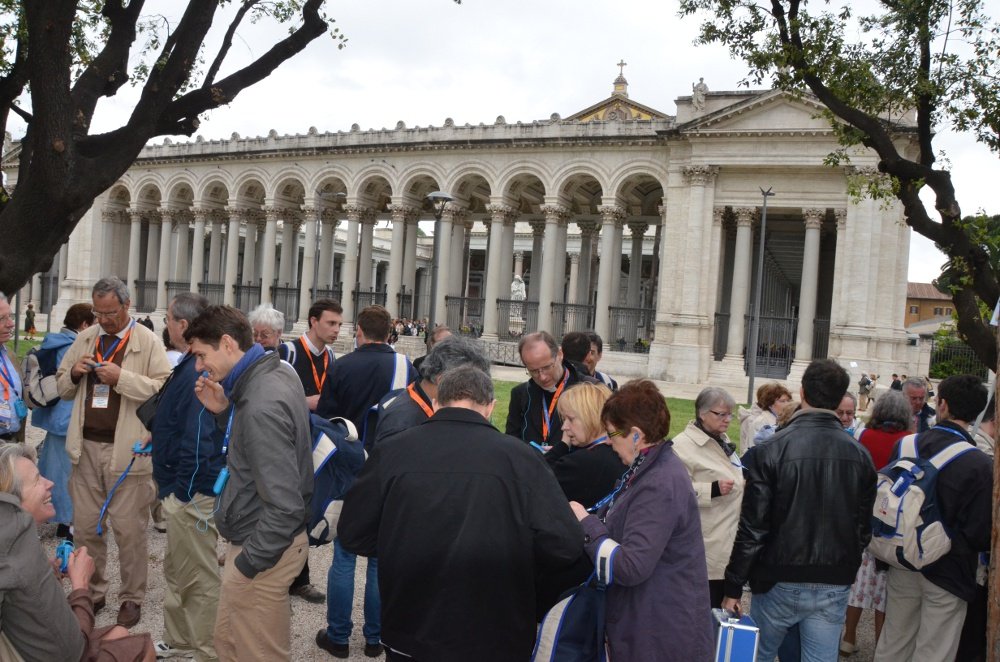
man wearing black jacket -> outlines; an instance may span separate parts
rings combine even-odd
[[[557,408],[558,399],[569,386],[579,382],[596,382],[593,378],[577,369],[573,364],[564,360],[563,352],[551,334],[544,330],[523,336],[518,345],[519,355],[528,373],[530,379],[512,389],[505,430],[506,434],[545,446],[552,446],[561,441],[562,435],[561,427],[562,423]]]
[[[919,572],[890,568],[888,576],[888,598],[885,624],[876,650],[875,661],[916,660],[954,660],[968,604],[975,598],[977,555],[989,549],[992,526],[992,460],[980,450],[973,449],[954,459],[938,474],[935,493],[941,519],[951,536],[952,546],[948,554]],[[938,387],[937,426],[917,436],[917,450],[921,458],[929,458],[951,445],[962,441],[975,445],[968,431],[970,424],[987,405],[987,390],[980,378],[970,375],[945,378]]]
[[[378,443],[345,501],[338,528],[340,544],[353,553],[378,556],[383,619],[382,639],[389,660],[449,662],[503,662],[529,659],[535,638],[534,583],[538,563],[570,564],[583,553],[583,534],[556,481],[537,452],[496,431],[488,421],[494,405],[492,382],[488,374],[471,367],[459,367],[444,374],[438,382],[437,410],[427,422]]]
[[[725,575],[724,609],[738,610],[743,585],[748,581],[753,592],[752,614],[760,629],[759,660],[773,660],[788,630],[798,625],[803,659],[826,659],[837,654],[849,590],[871,536],[871,519],[875,493],[876,473],[869,453],[844,430],[834,412],[850,384],[847,372],[833,360],[813,361],[802,376],[801,409],[781,431],[754,448],[754,459],[748,473],[735,544]]]

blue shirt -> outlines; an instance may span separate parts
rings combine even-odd
[[[20,375],[10,358],[5,346],[0,346],[0,358],[3,364],[4,376],[9,380],[9,389],[0,388],[0,400],[6,404],[9,417],[0,415],[0,432],[5,434],[18,432],[21,428],[21,417],[17,414],[15,403],[22,399],[22,384]]]

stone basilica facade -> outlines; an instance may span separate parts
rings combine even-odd
[[[89,299],[90,287],[98,277],[115,273],[128,282],[136,310],[162,313],[176,291],[200,291],[213,300],[247,309],[266,301],[285,311],[291,333],[303,329],[309,303],[316,295],[340,298],[347,323],[368,302],[384,303],[395,317],[429,317],[498,347],[532,330],[596,329],[605,340],[605,367],[614,374],[688,383],[744,383],[759,256],[763,263],[757,375],[795,379],[811,358],[828,356],[861,369],[889,373],[917,363],[903,330],[909,238],[899,205],[848,197],[851,180],[876,176],[874,153],[857,151],[849,168],[824,166],[823,160],[838,145],[817,101],[774,91],[711,92],[702,82],[677,100],[673,116],[630,100],[624,76],[617,77],[610,97],[568,117],[526,122],[497,119],[489,124],[397,127],[294,135],[171,142],[147,146],[119,182],[99,198],[75,230],[52,274],[59,287],[56,320],[74,302]],[[8,184],[16,186],[17,144],[3,158]],[[760,253],[763,189],[772,188]],[[452,200],[436,210],[427,194],[445,191]],[[436,254],[431,234],[436,211],[441,230]]]

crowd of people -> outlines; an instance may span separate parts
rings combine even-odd
[[[290,659],[291,595],[327,605],[327,626],[316,633],[315,646],[337,658],[349,657],[357,556],[367,557],[362,628],[365,655],[409,662],[530,659],[539,621],[566,591],[588,580],[596,557],[610,553],[613,580],[606,590],[606,644],[612,661],[714,660],[713,607],[740,613],[746,587],[752,592],[751,613],[760,629],[758,660],[835,660],[858,650],[857,628],[863,609],[875,609],[876,660],[970,660],[985,652],[985,594],[982,558],[990,543],[994,420],[984,384],[973,376],[950,377],[938,385],[935,409],[928,405],[929,384],[911,377],[878,396],[864,421],[847,372],[833,360],[812,361],[796,394],[780,383],[761,384],[749,409],[740,408],[725,388],[706,386],[694,401],[694,415],[671,440],[671,411],[656,384],[643,378],[620,384],[598,370],[604,343],[595,333],[569,332],[559,342],[545,330],[523,335],[517,347],[528,378],[513,388],[503,434],[490,423],[496,402],[489,361],[479,344],[440,327],[425,331],[428,353],[414,364],[390,345],[396,334],[419,334],[422,322],[394,319],[380,306],[367,306],[354,319],[355,350],[338,358],[332,349],[344,321],[340,303],[322,298],[310,307],[306,334],[283,341],[283,314],[267,305],[245,314],[192,293],[178,294],[168,305],[163,339],[129,317],[130,295],[121,280],[107,277],[94,284],[92,303],[70,307],[60,332],[47,336],[44,345],[57,352],[59,403],[33,411],[32,424],[47,431],[39,458],[24,442],[24,386],[15,359],[3,347],[13,331],[9,303],[0,297],[0,472],[0,540],[11,563],[0,563],[0,660],[148,660],[171,657],[248,661]],[[912,436],[921,458],[963,442],[975,446],[939,472],[936,497],[953,546],[940,560],[917,571],[886,566],[869,552],[878,471],[899,458],[901,440]],[[363,444],[368,459],[352,470],[345,495],[317,494],[313,427],[318,419],[341,419],[355,434],[342,442]],[[157,509],[167,530],[163,638],[128,632],[141,618],[148,572],[147,527]],[[333,560],[323,589],[314,585],[308,559],[311,502],[332,498]],[[94,629],[94,617],[109,602],[106,528],[114,529],[121,581],[115,627]],[[58,535],[76,544],[63,565],[46,558],[35,527],[55,521]],[[870,400],[877,377],[864,375],[858,391]],[[728,436],[736,416],[739,438]]]

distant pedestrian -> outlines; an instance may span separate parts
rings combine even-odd
[[[34,340],[36,332],[35,323],[35,311],[32,303],[28,303],[26,308],[24,326],[26,340]]]

